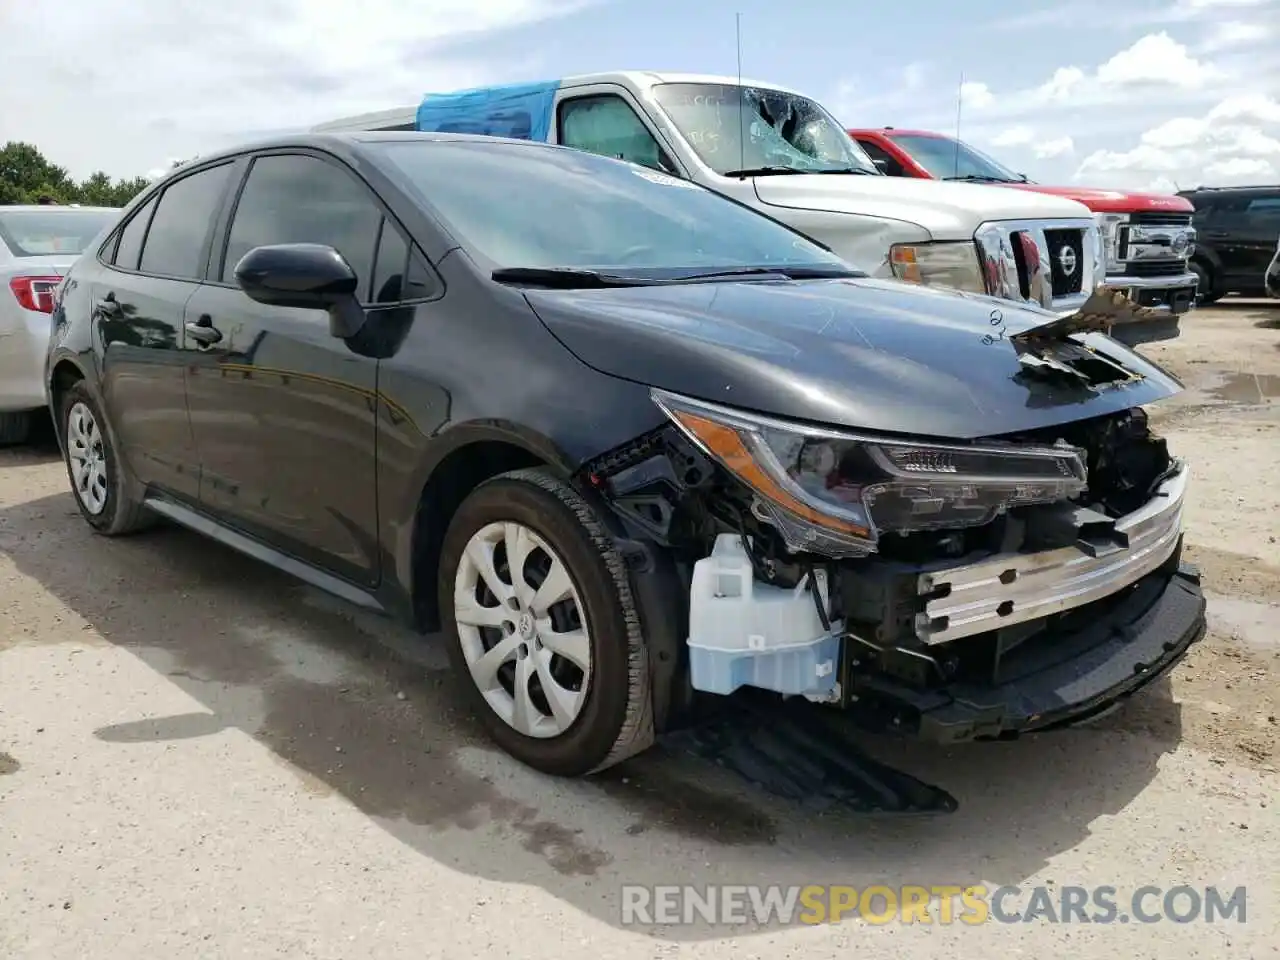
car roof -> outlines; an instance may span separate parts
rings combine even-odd
[[[1222,195],[1280,191],[1280,184],[1261,185],[1237,185],[1220,187],[1206,186],[1185,189],[1178,191],[1178,196],[1187,196],[1201,194]]]
[[[952,139],[949,135],[933,131],[891,127],[865,128],[859,128],[853,127],[846,131],[852,134],[881,134],[890,136],[901,135],[926,138],[943,139]]]
[[[0,212],[21,211],[41,212],[76,211],[107,212],[118,212],[123,208],[114,207],[64,204],[21,204],[17,205],[5,205],[0,208]]]
[[[543,142],[478,134],[442,132],[394,131],[347,131],[343,132],[305,132],[289,135],[277,135],[250,141],[193,159],[167,173],[160,184],[184,173],[254,152],[297,149],[316,149],[335,153],[340,156],[356,156],[364,144],[382,142],[429,141],[471,144],[481,148],[497,144],[518,145],[532,149],[565,150],[569,148]]]
[[[644,90],[661,84],[684,83],[741,86],[773,91],[808,98],[806,94],[784,85],[751,78],[716,74],[647,70],[619,70],[551,78],[545,82],[547,86],[563,89],[593,85],[633,85]],[[397,121],[414,116],[423,100],[435,96],[448,97],[480,90],[497,92],[530,87],[528,82],[486,84],[479,87],[437,91],[427,94],[414,103],[330,120],[312,127],[312,131],[325,132],[334,128],[342,130],[351,124]]]

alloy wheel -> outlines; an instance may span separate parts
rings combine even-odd
[[[579,592],[565,562],[543,538],[522,523],[507,521],[487,524],[470,537],[455,577],[454,611],[462,652],[474,683],[495,713],[518,733],[535,738],[551,738],[564,734],[579,716],[584,705],[592,673],[591,641]]]
[[[103,437],[95,416],[86,404],[77,401],[68,412],[66,438],[67,454],[76,495],[86,510],[94,516],[100,515],[106,508],[108,496],[108,484]]]

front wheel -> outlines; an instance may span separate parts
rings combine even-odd
[[[452,519],[443,543],[438,585],[439,600],[451,661],[491,737],[513,757],[544,773],[575,777],[602,770],[646,749],[654,739],[649,660],[625,562],[594,510],[571,486],[543,469],[526,469],[502,475],[482,484],[465,500]]]

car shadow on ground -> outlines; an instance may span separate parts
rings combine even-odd
[[[760,792],[712,763],[658,748],[591,781],[560,781],[535,774],[493,749],[463,705],[437,638],[421,637],[316,593],[285,576],[186,531],[167,527],[113,541],[92,535],[67,493],[0,509],[0,552],[111,644],[124,649],[181,688],[201,707],[175,717],[136,717],[86,733],[118,750],[140,743],[236,734],[252,737],[282,760],[315,797],[343,798],[421,854],[478,877],[537,886],[605,923],[621,924],[622,884],[840,883],[862,888],[875,884],[1018,884],[1085,839],[1095,820],[1119,813],[1153,780],[1160,760],[1180,739],[1180,717],[1165,682],[1138,694],[1162,719],[1150,737],[1090,728],[946,750],[875,740],[866,744],[875,755],[951,792],[961,803],[958,813],[930,818],[877,819],[785,801]],[[725,929],[691,925],[661,930],[664,938],[690,940],[725,936]]]

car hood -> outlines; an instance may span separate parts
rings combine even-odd
[[[1091,218],[1090,209],[1075,201],[1027,191],[993,190],[990,186],[887,176],[827,174],[803,174],[797,175],[756,177],[754,183],[756,195],[765,206],[863,215],[915,223],[927,230],[934,240],[969,240],[982,222],[1002,220]]]
[[[1182,390],[1179,381],[1104,334],[1085,334],[1087,345],[1118,361],[1137,377],[1117,385],[1098,387],[1027,373],[1008,337],[1054,320],[1052,315],[990,298],[868,278],[835,280],[694,283],[596,290],[527,290],[527,300],[553,335],[583,362],[603,373],[701,399],[785,418],[878,432],[970,439],[1040,428],[1118,411],[1168,397]]]
[[[1097,213],[1165,212],[1190,214],[1195,210],[1189,201],[1177,196],[1137,191],[1126,191],[1102,188],[1066,186],[1054,186],[1032,183],[999,184],[1016,189],[1078,200]]]

